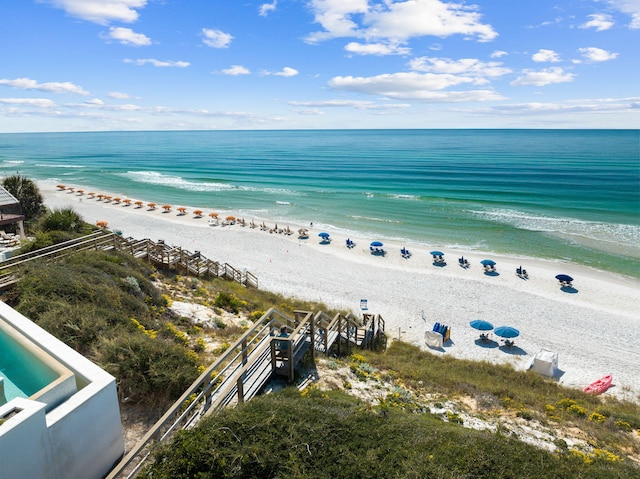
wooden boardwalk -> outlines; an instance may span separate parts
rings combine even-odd
[[[107,479],[134,478],[156,445],[168,441],[177,430],[193,427],[204,417],[222,409],[250,400],[275,376],[281,376],[292,382],[297,368],[305,359],[314,364],[316,354],[348,354],[352,348],[374,349],[385,342],[385,323],[381,316],[365,313],[362,318],[339,314],[333,317],[323,312],[295,311],[292,318],[272,308],[268,311],[212,364],[208,367],[145,435],[122,459],[108,475]],[[34,261],[54,261],[76,252],[88,250],[119,251],[150,262],[160,269],[171,269],[184,274],[207,277],[220,277],[235,281],[248,287],[258,287],[258,279],[253,274],[205,258],[202,254],[167,245],[161,241],[155,242],[148,239],[138,240],[99,230],[87,236],[14,257],[0,263],[0,291],[12,286],[19,280],[23,267]],[[286,338],[275,335],[284,326],[290,334]],[[284,341],[288,347],[282,347]]]
[[[147,433],[123,458],[108,475],[107,479],[134,478],[146,462],[155,445],[168,441],[176,430],[191,428],[203,418],[224,408],[248,401],[260,392],[267,382],[275,376],[285,376],[289,382],[293,382],[295,370],[301,362],[314,362],[316,353],[328,354],[337,350],[348,352],[353,347],[373,349],[384,341],[384,320],[379,315],[365,314],[362,319],[351,315],[345,316],[339,314],[332,318],[324,312],[295,311],[293,317],[289,317],[272,308],[268,311],[212,364],[198,378]],[[276,335],[283,325],[291,333],[285,338]],[[288,348],[282,348],[282,341],[288,342]]]
[[[22,267],[33,261],[52,261],[80,251],[90,250],[119,251],[150,262],[160,269],[169,270],[174,270],[183,274],[201,277],[219,277],[234,281],[249,287],[258,287],[258,280],[256,276],[247,271],[241,271],[226,263],[220,263],[206,258],[199,252],[191,252],[180,247],[170,246],[161,241],[155,242],[149,239],[138,240],[133,238],[124,238],[117,234],[98,230],[89,235],[10,258],[0,263],[0,290],[6,289],[14,285],[20,277]]]

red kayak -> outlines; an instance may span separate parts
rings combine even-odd
[[[583,391],[587,393],[599,394],[607,390],[611,386],[612,382],[612,375],[608,375],[595,381],[589,385],[583,388]]]

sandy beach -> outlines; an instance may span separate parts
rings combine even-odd
[[[613,375],[614,385],[607,393],[632,401],[640,402],[640,281],[568,263],[502,256],[490,253],[444,250],[447,266],[434,266],[429,251],[442,248],[436,244],[385,244],[386,256],[372,256],[368,245],[377,238],[350,237],[357,245],[349,250],[345,245],[346,237],[319,225],[279,224],[281,228],[309,228],[309,238],[301,241],[296,234],[290,236],[239,226],[209,226],[207,214],[212,210],[204,209],[205,217],[195,219],[192,213],[199,205],[174,205],[171,211],[149,210],[146,205],[156,198],[130,198],[143,201],[145,206],[106,203],[74,192],[57,190],[55,183],[38,182],[47,206],[52,209],[72,207],[88,222],[107,221],[109,229],[122,231],[125,237],[161,239],[169,244],[200,252],[209,258],[248,270],[258,277],[261,288],[291,296],[320,301],[330,306],[360,313],[360,299],[367,299],[369,312],[379,314],[386,320],[387,334],[392,338],[413,343],[436,354],[501,363],[509,363],[518,369],[526,369],[533,355],[543,348],[559,352],[560,384],[580,388],[607,374]],[[468,325],[473,319],[486,319],[496,326],[509,325],[521,330],[513,348],[504,348],[499,338],[492,334],[492,341],[486,344],[478,342],[479,333]],[[451,340],[440,350],[426,348],[424,334],[436,321],[451,327]],[[559,272],[574,277],[573,292],[562,291],[555,277]],[[497,275],[486,275],[480,262],[485,257],[496,261]],[[332,239],[331,244],[320,244],[319,231],[328,231]],[[520,279],[514,272],[519,265],[529,272],[529,280]],[[469,260],[471,268],[463,269],[457,264],[461,255]],[[267,218],[245,218],[269,226],[275,225]],[[408,260],[399,252],[404,246],[413,254]],[[189,213],[180,215],[176,207],[185,206]],[[217,210],[222,218],[235,212]],[[68,185],[89,191],[89,185]],[[117,192],[99,191],[116,197]]]

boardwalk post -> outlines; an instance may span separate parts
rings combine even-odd
[[[246,339],[244,340],[243,340],[241,344],[242,352],[242,363],[244,366],[247,362],[248,357],[247,348],[247,343]]]
[[[237,383],[238,399],[238,403],[244,403],[244,387],[243,389],[244,381],[244,375],[242,375],[238,378]]]
[[[287,351],[287,370],[288,382],[292,382],[294,378],[293,350],[294,342],[290,339],[290,343],[288,348]]]
[[[311,349],[311,359],[314,365],[315,363],[315,326],[316,324],[315,315],[310,315],[311,320],[310,322],[311,346],[310,351]]]

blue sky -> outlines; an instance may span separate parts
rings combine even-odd
[[[640,0],[586,0],[552,1],[480,0],[471,2],[428,0],[3,0],[0,6],[0,132],[195,129],[428,128],[640,128]]]

